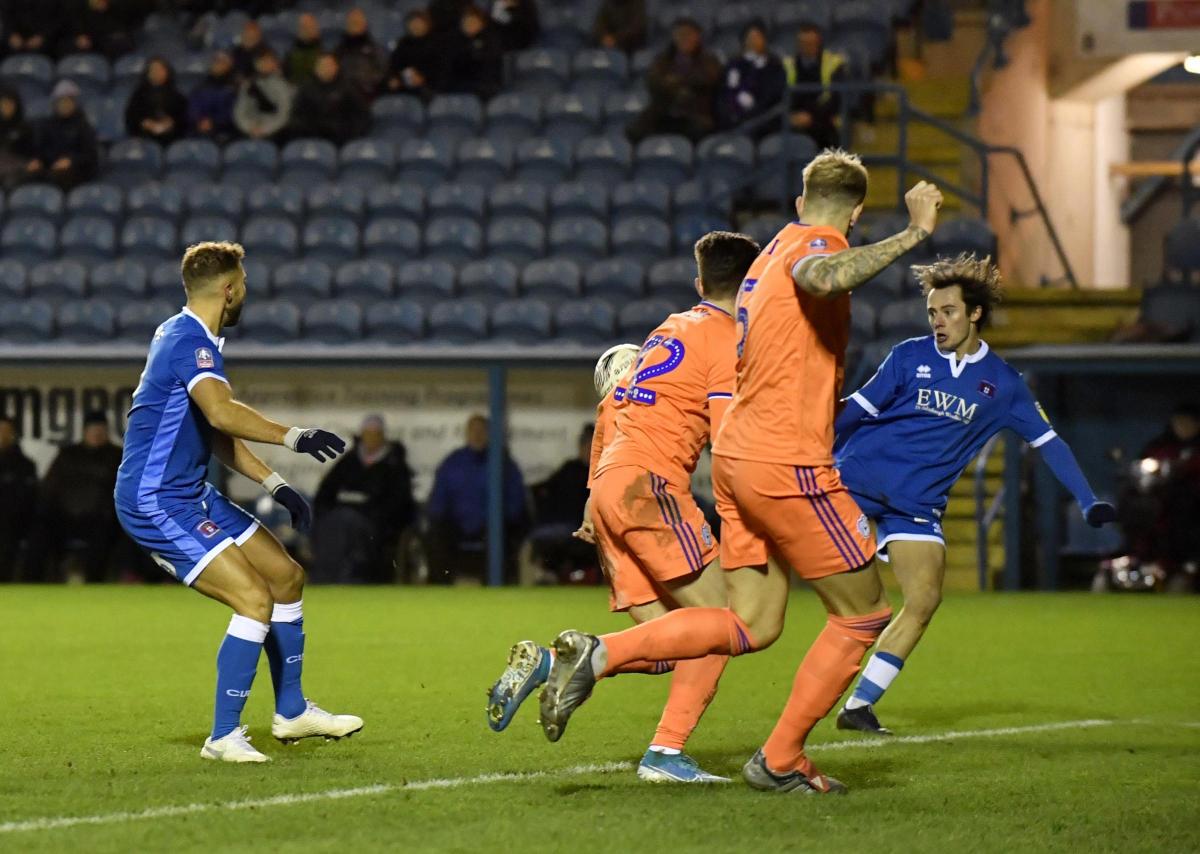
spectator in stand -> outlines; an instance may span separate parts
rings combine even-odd
[[[29,534],[37,501],[37,476],[35,464],[25,455],[20,447],[18,429],[15,420],[7,415],[0,414],[0,582],[16,580],[17,557]]]
[[[645,0],[603,0],[597,13],[593,27],[593,36],[597,45],[604,48],[617,49],[631,53],[645,46],[647,33],[647,17]]]
[[[70,11],[67,27],[68,33],[62,48],[62,53],[81,52],[95,52],[103,54],[111,60],[133,50],[133,40],[121,13],[112,8],[111,0],[74,0],[74,7]]]
[[[268,47],[263,38],[261,27],[255,18],[251,18],[245,22],[240,36],[231,53],[235,69],[240,78],[245,79],[252,77],[255,73],[259,53]]]
[[[314,68],[318,58],[323,52],[320,25],[317,17],[309,12],[300,15],[297,21],[297,30],[294,42],[285,59],[285,76],[295,87],[314,80]]]
[[[294,88],[282,75],[277,55],[269,48],[263,48],[256,59],[254,76],[241,83],[234,108],[234,124],[242,134],[253,139],[274,139],[289,125],[295,93]]]
[[[719,126],[726,130],[736,128],[762,115],[780,103],[786,90],[786,72],[781,60],[769,51],[766,29],[762,21],[756,20],[747,25],[742,36],[743,55],[732,59],[726,66],[718,102]],[[779,122],[776,118],[752,129],[752,135],[759,138],[779,129]]]
[[[485,573],[488,494],[488,418],[473,414],[466,424],[466,445],[450,453],[437,468],[426,510],[429,525],[426,545],[431,583],[452,584],[458,575],[469,575],[482,579]],[[521,473],[509,455],[505,452],[503,480],[503,501],[506,530],[506,579],[515,579],[514,551],[526,527],[527,518],[524,482]]]
[[[32,151],[32,129],[24,117],[23,105],[18,90],[6,82],[0,81],[0,189],[9,190],[24,180],[26,166],[30,159]]]
[[[458,34],[462,17],[467,8],[472,5],[472,0],[431,0],[428,7],[433,34],[438,39],[448,39]]]
[[[26,167],[26,179],[30,181],[50,181],[65,191],[91,179],[96,175],[99,153],[95,130],[78,104],[80,90],[71,80],[60,80],[51,93],[52,115],[35,125],[31,158]]]
[[[405,21],[406,33],[397,42],[392,54],[388,86],[391,92],[414,94],[426,99],[439,89],[443,59],[443,52],[439,42],[432,32],[432,19],[426,10],[416,10],[407,15]]]
[[[789,86],[806,83],[827,86],[842,79],[845,57],[836,52],[825,50],[821,28],[813,25],[805,25],[796,33],[797,53],[787,63],[787,82]],[[838,141],[837,117],[841,100],[835,93],[827,91],[793,94],[790,106],[792,128],[811,136],[819,148],[834,146]]]
[[[336,51],[345,80],[354,87],[368,100],[373,99],[380,89],[385,77],[388,64],[386,53],[378,44],[370,33],[368,20],[362,9],[354,8],[346,14],[344,33]]]
[[[503,55],[498,35],[483,12],[475,6],[469,6],[463,13],[458,34],[448,42],[446,51],[447,59],[447,69],[445,87],[447,91],[474,94],[485,100],[496,94],[501,87],[503,72]]]
[[[595,547],[573,536],[580,525],[589,494],[588,483],[592,441],[595,429],[591,423],[580,432],[576,456],[568,459],[545,480],[531,487],[536,519],[536,525],[529,535],[534,558],[544,568],[555,575],[559,581],[571,581],[576,573],[595,569],[597,565]]]
[[[540,23],[538,9],[535,0],[493,0],[491,10],[491,20],[493,29],[497,32],[501,49],[506,52],[526,49],[534,43],[540,32]]]
[[[220,144],[227,142],[237,134],[233,119],[234,105],[238,94],[236,77],[231,56],[223,51],[214,54],[211,60],[208,73],[192,92],[188,100],[188,111],[189,125],[193,134],[211,139]]]
[[[182,137],[187,129],[188,101],[176,85],[173,68],[162,57],[154,57],[147,61],[140,81],[127,102],[125,117],[126,132],[129,136],[151,139],[165,146]]]
[[[697,22],[690,18],[679,18],[672,25],[672,44],[655,59],[647,74],[650,101],[645,111],[627,127],[627,135],[635,143],[654,134],[681,134],[696,142],[715,130],[715,98],[721,78],[721,64],[715,55],[704,47],[702,30]]]
[[[337,582],[389,583],[395,580],[394,566],[401,534],[416,522],[416,508],[412,488],[412,473],[408,465],[406,449],[401,442],[388,442],[383,416],[371,415],[364,419],[357,442],[352,450],[340,458],[322,481],[315,497],[314,580]]]
[[[21,53],[26,52],[51,54],[57,49],[67,16],[64,0],[6,0],[0,8],[0,18],[4,25],[5,39],[9,53]]]
[[[340,146],[348,141],[365,135],[369,130],[371,118],[369,105],[357,89],[342,78],[337,55],[327,52],[320,55],[315,67],[315,79],[299,87],[292,115],[293,135],[297,137],[316,137],[329,140]]]

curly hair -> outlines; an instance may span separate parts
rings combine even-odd
[[[978,329],[983,329],[990,319],[994,308],[1002,299],[1002,279],[998,268],[993,264],[990,255],[979,258],[972,254],[963,253],[954,258],[942,258],[929,265],[912,267],[925,297],[934,290],[955,286],[959,286],[970,315],[978,306],[982,311],[976,324]]]

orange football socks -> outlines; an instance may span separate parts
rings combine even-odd
[[[603,676],[621,671],[624,665],[636,660],[665,661],[701,658],[711,654],[738,655],[753,651],[756,646],[745,623],[729,608],[682,608],[624,631],[601,636],[605,651]]]
[[[652,744],[657,747],[663,747],[682,751],[687,740],[715,695],[719,680],[729,659],[728,655],[709,655],[702,658],[678,662],[672,681],[668,702],[658,725]]]

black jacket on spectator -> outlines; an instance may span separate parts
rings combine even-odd
[[[314,137],[326,139],[340,146],[350,140],[363,136],[368,132],[370,124],[370,109],[365,99],[354,87],[340,77],[328,83],[313,80],[300,86],[292,110],[293,135],[297,137]]]
[[[538,525],[558,524],[576,527],[583,518],[585,505],[589,495],[588,483],[589,463],[573,457],[567,460],[545,480],[531,487]]]
[[[131,136],[152,139],[166,145],[182,137],[187,132],[188,104],[187,98],[179,91],[172,71],[165,84],[156,87],[144,79],[132,93],[126,107],[125,116],[126,132]],[[168,116],[174,122],[171,130],[158,134],[152,134],[140,126],[145,119],[161,119]]]
[[[35,464],[23,453],[18,443],[0,451],[0,581],[14,581],[15,560],[20,542],[29,536],[37,500],[37,476]]]
[[[630,53],[645,46],[647,30],[646,0],[604,0],[597,13],[593,28],[593,35],[597,45],[604,46],[605,36],[611,36],[615,43],[613,47]]]
[[[0,112],[0,185],[9,190],[23,176],[26,166],[32,155],[32,128],[25,119],[21,98],[16,88],[0,80],[0,100],[11,100],[15,108],[11,116],[6,118]]]
[[[406,35],[398,40],[391,56],[389,78],[400,82],[397,91],[423,95],[440,90],[444,59],[443,41],[431,34],[418,38]],[[410,86],[404,78],[404,70],[408,68],[412,68],[419,72],[424,79],[424,86]]]
[[[15,34],[25,41],[38,35],[44,41],[35,51],[39,53],[54,54],[59,48],[59,40],[65,31],[68,14],[65,0],[5,0],[0,6],[0,17],[4,24],[2,35],[6,53],[25,52],[31,49],[27,47],[13,48],[9,37]]]
[[[781,60],[773,54],[762,56],[745,55],[731,60],[725,67],[718,103],[718,119],[722,129],[732,129],[766,112],[781,101],[787,86],[786,71]],[[776,121],[756,131],[760,136],[778,130],[780,122]]]
[[[721,77],[721,65],[715,54],[703,47],[691,56],[682,54],[672,44],[655,59],[647,74],[647,84],[650,96],[648,108],[626,129],[631,141],[637,142],[653,134],[681,134],[697,141],[715,130],[715,97]]]
[[[540,22],[537,6],[534,0],[498,0],[492,5],[491,12],[492,28],[497,32],[502,50],[506,52],[526,49],[533,44],[540,32]]]
[[[98,145],[95,131],[82,109],[77,108],[71,116],[64,118],[54,114],[40,121],[34,128],[33,156],[42,161],[45,169],[49,169],[53,162],[64,157],[71,160],[72,168],[68,183],[72,186],[94,178],[98,164]]]
[[[428,10],[432,24],[432,31],[435,35],[446,36],[458,33],[462,15],[466,8],[471,5],[471,0],[432,0],[428,5]]]
[[[474,38],[470,38],[460,33],[447,41],[447,57],[445,89],[450,92],[474,94],[486,100],[496,94],[501,88],[503,72],[503,53],[498,36],[491,27],[485,29]]]
[[[111,60],[133,49],[133,41],[123,11],[115,7],[123,4],[118,0],[110,3],[108,9],[95,9],[88,0],[75,0],[71,5],[65,34],[62,40],[62,52],[95,52],[103,54]]]
[[[344,34],[336,51],[340,66],[342,79],[354,87],[366,98],[372,98],[378,93],[387,69],[387,58],[385,52],[368,32],[358,36]]]
[[[323,51],[322,43],[319,38],[310,41],[306,41],[296,38],[286,56],[283,66],[285,77],[293,84],[299,86],[314,79],[313,69],[319,56]]]

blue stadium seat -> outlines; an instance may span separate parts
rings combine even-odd
[[[1193,342],[1200,341],[1200,288],[1185,282],[1162,282],[1145,290],[1142,298],[1140,319],[1158,329],[1168,340],[1175,341],[1189,340]]]
[[[580,296],[582,276],[579,264],[571,257],[553,257],[533,262],[526,266],[521,274],[522,293],[526,296],[534,297],[551,302],[563,299],[572,299]]]
[[[771,177],[760,182],[755,192],[756,197],[763,201],[778,201],[785,196],[790,198],[803,193],[803,169],[818,153],[816,144],[810,137],[799,133],[787,134],[787,149],[785,153],[783,135],[776,133],[765,137],[758,145],[757,162],[761,168],[772,163]]]
[[[333,179],[337,172],[338,152],[333,143],[322,139],[297,139],[288,143],[283,147],[280,158],[281,180],[287,182],[310,186]]]
[[[406,95],[384,95],[375,101],[372,108],[374,133],[384,139],[397,138],[409,138],[422,132],[425,124],[425,107],[417,97]]]
[[[139,53],[128,53],[117,58],[113,64],[112,70],[113,74],[113,84],[121,86],[136,87],[144,72],[146,57]]]
[[[673,186],[691,177],[693,158],[693,148],[691,142],[685,137],[677,135],[657,135],[647,138],[638,144],[635,151],[635,177],[639,180],[655,180]]]
[[[879,313],[878,320],[879,337],[887,341],[897,341],[911,337],[924,336],[930,333],[926,307],[923,301],[912,299],[906,299],[886,304]]]
[[[545,232],[542,223],[538,220],[523,216],[495,217],[488,227],[486,235],[488,256],[501,258],[519,265],[523,265],[543,256],[545,252]]]
[[[335,288],[338,297],[371,302],[388,299],[393,295],[393,269],[388,263],[372,260],[359,260],[345,263],[338,268],[335,277]]]
[[[736,2],[724,5],[717,9],[714,20],[713,42],[723,42],[728,41],[735,44],[740,44],[742,33],[748,23],[761,16],[761,12],[748,2]]]
[[[610,186],[625,180],[632,170],[633,150],[629,142],[623,138],[610,136],[598,136],[582,139],[575,148],[576,180],[581,181],[597,182]]]
[[[550,193],[550,210],[552,219],[570,216],[583,216],[592,217],[603,221],[608,219],[609,201],[609,189],[611,185],[597,182],[569,182],[555,185]]]
[[[73,189],[66,198],[66,212],[71,215],[86,215],[101,216],[115,221],[121,217],[124,205],[124,198],[120,189],[112,185],[100,183],[88,183]]]
[[[834,31],[830,41],[841,42],[852,40],[862,46],[867,52],[873,65],[884,60],[891,42],[891,11],[888,0],[840,0],[832,8]]]
[[[223,149],[222,179],[225,184],[246,187],[252,186],[273,180],[278,169],[279,157],[279,150],[273,143],[263,140],[247,140],[231,142]]]
[[[491,313],[491,336],[493,341],[524,346],[541,344],[552,338],[552,314],[549,306],[537,299],[513,299],[503,301],[493,306]]]
[[[792,34],[802,25],[808,24],[817,26],[824,31],[828,31],[832,25],[831,4],[826,0],[791,0],[791,2],[776,4],[773,11],[772,22],[776,31]],[[790,52],[794,52],[794,43],[792,43]]]
[[[339,156],[339,181],[369,187],[390,181],[395,169],[396,160],[394,147],[390,141],[368,138],[355,140],[347,143],[342,147]]]
[[[625,258],[609,258],[602,261],[589,265],[585,273],[584,292],[586,296],[603,298],[619,303],[639,299],[643,296],[645,273],[641,264],[633,260]]]
[[[549,232],[548,249],[551,254],[561,254],[578,259],[580,263],[589,263],[600,260],[608,255],[608,231],[604,223],[593,217],[571,216],[553,219]]]
[[[424,235],[426,253],[429,257],[459,263],[464,263],[480,256],[483,250],[484,238],[482,228],[475,220],[459,216],[445,216],[431,219],[426,227]]]
[[[245,24],[248,17],[246,13],[239,10],[211,18],[205,37],[205,45],[209,50],[231,51],[238,43],[241,31]]]
[[[358,225],[352,220],[344,217],[330,216],[319,216],[309,220],[303,230],[302,241],[306,259],[323,262],[332,266],[336,266],[356,258],[359,253],[360,234]]]
[[[303,325],[305,338],[328,344],[356,343],[363,338],[363,311],[357,304],[340,302],[315,303],[306,309],[303,316]]]
[[[428,123],[425,133],[425,137],[439,144],[454,148],[465,139],[476,136],[481,132],[483,125],[483,108],[481,102],[474,95],[462,94],[435,95],[428,107]]]
[[[0,253],[4,258],[23,262],[28,266],[48,259],[55,255],[57,244],[57,231],[53,223],[42,217],[22,216],[9,219],[0,235]]]
[[[491,187],[505,180],[512,170],[513,158],[512,147],[502,141],[485,138],[465,140],[458,146],[456,178],[457,182],[475,184]]]
[[[700,299],[696,294],[694,283],[697,273],[696,263],[693,257],[680,256],[657,261],[651,264],[648,271],[648,294],[652,297],[657,297],[675,300],[682,295],[697,303]]]
[[[239,340],[263,344],[287,343],[299,339],[301,329],[301,313],[297,306],[286,300],[273,300],[255,304],[251,310],[245,312],[239,324]]]
[[[0,300],[10,300],[24,298],[28,291],[28,276],[25,264],[13,259],[5,258],[0,260]]]
[[[209,139],[183,139],[172,143],[167,149],[165,157],[166,171],[164,181],[185,186],[210,184],[216,180],[221,167],[221,150]]]
[[[577,344],[591,346],[600,346],[611,343],[615,337],[617,312],[609,302],[597,299],[584,299],[565,302],[559,305],[555,313],[555,325],[558,338],[570,340]]]
[[[162,171],[163,157],[162,149],[157,143],[139,138],[128,138],[115,143],[108,152],[106,175],[107,180],[127,188],[149,181],[156,180]]]
[[[679,306],[669,300],[658,298],[651,298],[636,301],[623,306],[618,313],[618,337],[630,342],[641,343],[669,314],[681,310]]]
[[[417,222],[424,221],[425,203],[425,191],[423,187],[411,184],[382,184],[369,189],[366,198],[366,208],[368,217],[372,219],[380,217],[405,218]]]
[[[245,213],[246,217],[264,216],[286,218],[298,223],[304,212],[304,189],[301,185],[280,183],[267,183],[253,187],[245,196]]]
[[[127,213],[131,216],[150,216],[172,221],[176,220],[182,215],[184,204],[184,195],[179,187],[166,185],[156,182],[150,182],[135,187],[128,191],[126,198]]]
[[[675,216],[710,216],[729,217],[733,208],[733,195],[726,185],[720,182],[710,182],[703,179],[694,179],[675,186],[672,195],[672,209]]]
[[[120,242],[122,254],[127,257],[134,257],[148,264],[175,257],[177,253],[177,235],[174,225],[159,218],[148,216],[136,216],[126,221],[121,233]]]
[[[117,328],[116,315],[111,305],[105,300],[93,300],[78,300],[67,302],[60,306],[57,312],[56,323],[60,339],[83,344],[104,342],[116,337]]]
[[[629,74],[629,63],[625,53],[614,49],[589,49],[576,52],[572,61],[573,82],[571,87],[577,92],[602,94],[624,88]]]
[[[207,76],[211,62],[211,55],[204,53],[193,53],[181,56],[175,65],[176,80],[181,91],[185,93],[191,92]]]
[[[690,216],[676,216],[672,222],[672,236],[677,252],[685,252],[691,249],[697,240],[706,234],[713,231],[731,231],[729,217],[708,215],[692,215]]]
[[[426,319],[424,305],[413,300],[394,300],[390,300],[373,305],[365,314],[366,335],[371,340],[383,342],[392,345],[402,345],[421,341],[425,336]]]
[[[500,300],[515,298],[518,290],[518,269],[514,263],[503,258],[491,257],[467,263],[459,270],[458,279],[460,293],[464,298],[479,299],[490,305]]]
[[[429,310],[428,318],[429,334],[435,343],[461,345],[477,343],[486,338],[488,333],[488,319],[486,305],[479,300],[462,299],[435,303]]]
[[[29,272],[29,288],[31,296],[36,299],[44,299],[52,301],[82,299],[87,295],[87,271],[81,262],[70,260],[42,262],[32,267]]]
[[[607,135],[615,135],[622,138],[627,125],[645,110],[648,105],[648,96],[643,92],[634,90],[610,94],[605,100],[605,126]]]
[[[521,139],[538,135],[542,126],[542,112],[541,101],[537,96],[518,92],[503,92],[492,99],[486,107],[487,126],[486,130],[488,137],[493,139],[506,140],[514,144]]]
[[[116,229],[112,220],[104,217],[81,215],[69,219],[59,232],[60,253],[65,256],[89,263],[94,263],[113,257],[116,249]]]
[[[565,90],[570,77],[570,59],[565,51],[554,49],[536,48],[517,53],[514,62],[514,90],[521,92],[548,95]]]
[[[907,286],[908,278],[908,265],[902,262],[895,262],[871,279],[867,285],[855,292],[857,296],[862,295],[871,298],[871,302],[882,301],[889,301],[915,295],[915,292],[910,292]]]
[[[0,340],[6,344],[39,344],[47,342],[54,337],[55,329],[53,307],[46,301],[36,297],[15,302],[0,303]]]
[[[245,195],[241,188],[225,184],[204,184],[189,187],[184,200],[188,215],[193,216],[216,216],[239,223],[242,218],[245,205]]]
[[[876,339],[877,313],[871,302],[854,299],[851,314],[851,335],[853,340],[860,345],[868,343]]]
[[[291,220],[279,216],[263,215],[250,217],[242,227],[241,242],[245,247],[247,254],[257,260],[272,266],[294,259],[299,254],[299,238],[296,226]]]
[[[57,186],[37,183],[19,186],[10,193],[7,203],[9,216],[36,216],[57,222],[61,217],[64,206],[64,194]]]
[[[713,181],[722,181],[732,184],[743,178],[755,169],[755,144],[749,137],[738,134],[722,134],[709,137],[700,143],[696,150],[698,176]]]
[[[425,305],[438,300],[453,298],[457,291],[457,271],[455,266],[447,261],[435,260],[408,261],[401,265],[397,274],[397,290],[400,297],[415,300]]]
[[[631,74],[636,79],[645,79],[647,73],[662,48],[655,46],[647,46],[636,50],[631,59]]]
[[[126,131],[124,121],[125,103],[126,99],[116,95],[110,95],[106,97],[100,97],[85,104],[85,111],[93,123],[99,141],[104,145],[111,145],[126,137]]]
[[[566,180],[572,169],[572,159],[569,145],[565,141],[552,137],[540,137],[525,140],[520,143],[517,150],[515,179],[552,185]]]
[[[366,208],[366,191],[362,186],[338,182],[319,185],[308,191],[306,207],[309,217],[320,216],[336,216],[348,218],[357,222],[362,219]]]
[[[399,160],[401,181],[428,188],[447,180],[453,168],[453,148],[440,146],[427,139],[408,139],[401,148]]]
[[[615,218],[643,215],[666,219],[670,210],[670,191],[667,185],[656,181],[632,181],[619,184],[613,190],[611,201],[611,215]]]
[[[995,236],[985,221],[969,217],[964,217],[939,223],[937,229],[930,238],[930,247],[937,256],[953,257],[961,253],[973,253],[981,257],[986,256],[996,257],[996,240]]]
[[[177,305],[165,300],[139,300],[123,304],[118,311],[117,324],[121,339],[132,342],[149,342],[162,322],[172,316],[177,310]]]
[[[158,300],[165,300],[176,306],[181,305],[185,298],[182,281],[179,261],[162,261],[146,267],[148,271],[148,287],[150,298]],[[262,287],[265,283],[260,278],[252,284],[248,268],[247,271],[247,287],[257,294],[265,293]],[[140,264],[136,259],[128,259]],[[250,262],[244,261],[243,267]],[[166,318],[165,314],[160,320]]]
[[[272,269],[270,264],[260,258],[245,258],[242,263],[246,279],[246,287],[256,294],[264,296],[271,292]]]
[[[220,241],[237,242],[239,231],[236,221],[224,217],[214,216],[193,216],[186,219],[180,230],[179,239],[179,245],[181,250],[200,242],[209,241]]]
[[[365,257],[393,264],[399,264],[417,257],[421,254],[421,228],[410,220],[394,218],[380,218],[370,221],[363,234],[362,242]]]
[[[490,198],[490,211],[493,216],[529,216],[541,221],[545,219],[547,213],[548,195],[546,188],[539,184],[520,182],[506,182],[493,188]]]
[[[568,51],[574,51],[584,46],[591,39],[590,24],[594,17],[585,15],[580,8],[567,4],[562,8],[552,6],[544,7],[540,14],[541,33],[539,44],[545,47]]]
[[[32,99],[49,93],[54,76],[54,66],[50,59],[43,55],[32,53],[19,53],[7,57],[0,65],[0,76],[18,89],[23,101],[27,102]]]
[[[121,259],[99,263],[91,267],[89,278],[90,291],[94,297],[107,298],[119,302],[144,299],[147,293],[147,275],[144,265],[132,260]]]
[[[611,236],[613,254],[627,256],[648,264],[670,255],[672,239],[671,229],[663,220],[645,216],[624,217],[614,223]]]
[[[599,94],[590,93],[558,93],[549,97],[545,106],[545,118],[547,128],[554,138],[563,140],[574,146],[582,139],[599,133],[602,121],[602,105]]]
[[[430,190],[427,197],[428,214],[430,218],[449,216],[456,216],[469,218],[478,222],[484,219],[486,204],[485,188],[477,184],[449,183],[438,185]]]

